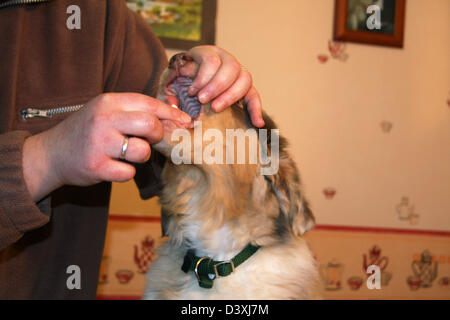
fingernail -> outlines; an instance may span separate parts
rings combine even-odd
[[[191,95],[195,95],[197,90],[196,89],[195,87],[191,86],[188,88],[188,94]]]
[[[203,103],[203,104],[208,102],[208,94],[206,93],[202,93],[200,94],[199,94],[198,98],[201,103]]]
[[[212,107],[215,112],[221,112],[224,107],[224,102],[219,100],[217,100],[213,103]]]
[[[186,123],[190,123],[192,120],[190,116],[188,114],[184,113],[183,113],[180,119],[182,122]]]

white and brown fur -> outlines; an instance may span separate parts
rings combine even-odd
[[[147,275],[147,283],[143,298],[150,299],[318,299],[318,274],[315,260],[306,242],[301,236],[315,225],[313,216],[303,196],[298,172],[295,164],[286,150],[286,140],[280,136],[279,172],[271,176],[261,176],[261,164],[209,165],[174,165],[170,160],[170,151],[174,144],[170,140],[170,132],[174,128],[173,123],[165,123],[165,138],[155,148],[168,157],[163,173],[163,188],[160,201],[164,214],[164,228],[169,238],[158,251],[159,258],[153,262]],[[215,279],[212,289],[200,288],[194,272],[184,273],[181,268],[187,249],[195,249],[197,256],[207,256],[218,261],[230,260],[249,243],[262,246],[256,253],[238,267],[228,276]],[[246,109],[237,105],[219,113],[212,112],[209,105],[204,105],[198,120],[202,121],[203,130],[214,127],[225,133],[225,129],[252,128]],[[275,129],[275,123],[264,114],[265,129]]]

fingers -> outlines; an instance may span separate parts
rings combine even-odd
[[[197,75],[189,91],[190,95],[198,94],[199,101],[202,103],[206,103],[218,96],[233,84],[238,77],[241,71],[240,65],[232,55],[224,50],[217,47],[209,46],[199,46],[190,50],[189,53],[196,62],[200,64]]]
[[[250,74],[246,71],[242,70],[239,76],[235,82],[224,92],[212,102],[211,107],[216,112],[220,112],[229,106],[230,106],[238,101],[247,94],[251,87],[252,80]]]
[[[55,165],[54,172],[56,172],[57,180],[64,184],[85,186],[104,181],[127,181],[135,176],[135,170],[133,166],[123,161],[117,161],[125,151],[122,158],[130,162],[139,163],[148,161],[151,153],[150,144],[159,142],[163,136],[163,128],[160,120],[181,124],[192,123],[188,115],[157,100],[141,94],[131,93],[107,93],[90,100],[83,109],[69,117],[50,130],[47,136],[54,146],[49,152],[51,160]],[[126,145],[124,143],[125,136],[130,136]]]
[[[221,66],[222,65],[222,61],[221,57],[217,54],[215,49],[211,46],[199,46],[191,49],[188,53],[198,64],[199,66],[197,74],[189,90],[189,94],[194,95],[198,94],[199,90],[205,87],[211,80],[215,75]],[[207,103],[201,100],[199,96],[200,103]]]
[[[247,104],[247,108],[251,119],[254,126],[259,127],[259,128],[263,127],[265,123],[264,122],[262,115],[262,104],[261,99],[258,92],[257,91],[253,86],[248,92],[244,98],[245,103]]]
[[[225,56],[222,61],[222,66],[217,72],[210,82],[199,92],[198,96],[200,102],[205,103],[210,101],[218,96],[226,90],[231,87],[234,82],[238,79],[241,72],[241,67],[234,58]],[[243,87],[245,86],[250,87],[251,83],[251,77],[242,77],[240,82]]]
[[[136,173],[136,169],[131,165],[127,163],[111,159],[109,159],[104,162],[98,178],[102,181],[125,182],[133,178]]]
[[[128,137],[128,142],[125,149],[125,153],[123,157],[121,155],[123,146],[127,137],[117,131],[109,140],[109,142],[104,146],[104,150],[105,155],[112,159],[123,159],[135,163],[142,163],[146,162],[150,158],[151,152],[150,144],[146,141],[140,138],[136,137]]]
[[[211,106],[214,111],[219,112],[230,106],[239,100],[244,98],[250,114],[252,122],[256,127],[261,127],[265,125],[262,116],[262,103],[259,95],[252,83],[252,78],[249,72],[243,69],[234,56],[219,47],[211,46],[199,46],[191,49],[188,53],[194,60],[199,65],[197,74],[191,87],[189,90],[189,94],[193,95],[197,94],[200,102],[204,104],[209,102],[214,99]],[[191,74],[194,69],[191,63],[187,63],[190,69]]]
[[[149,143],[139,138],[133,137],[128,137],[128,146],[125,153],[124,159],[130,162],[137,163],[144,163],[148,161],[150,157],[151,153],[151,149]],[[119,158],[122,150],[122,144],[119,147],[119,156],[113,157],[114,158]],[[117,155],[117,149],[116,152]]]
[[[136,136],[145,138],[150,144],[158,143],[163,137],[163,127],[160,120],[155,116],[152,113],[140,111],[117,111],[112,115],[111,120],[113,127],[118,130],[121,134],[126,135]]]
[[[150,113],[159,119],[164,120],[172,120],[184,123],[191,123],[191,118],[187,114],[178,109],[169,106],[161,101],[145,95],[136,93],[109,93],[101,96],[103,100],[102,103],[107,107],[116,106],[124,111],[141,111]]]

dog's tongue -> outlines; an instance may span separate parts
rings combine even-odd
[[[188,114],[192,119],[196,119],[200,113],[201,105],[196,96],[189,96],[188,92],[188,88],[192,85],[193,80],[189,78],[185,77],[177,77],[170,85],[170,89],[175,92],[176,96],[168,96],[167,99],[170,105],[174,104],[178,106],[180,110],[181,110]]]

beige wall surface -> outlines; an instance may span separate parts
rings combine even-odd
[[[281,132],[291,142],[291,152],[301,172],[306,196],[309,200],[319,226],[346,226],[378,229],[375,233],[359,233],[328,230],[313,231],[309,237],[320,264],[325,266],[346,265],[342,275],[342,289],[327,288],[327,273],[323,273],[326,298],[450,298],[449,284],[450,186],[450,0],[407,0],[404,49],[348,43],[341,47],[339,58],[333,58],[329,50],[329,41],[332,37],[334,0],[284,0],[278,1],[242,0],[218,0],[216,43],[231,52],[252,73],[255,85],[261,94],[264,108],[278,123]],[[387,270],[394,276],[388,290],[382,295],[354,290],[347,283],[351,277],[365,279],[362,268],[362,257],[375,247],[391,260]],[[111,215],[159,216],[158,200],[141,201],[133,182],[123,184],[114,184],[111,205]],[[413,266],[428,251],[440,265],[432,289],[414,287]],[[106,255],[116,262],[127,258],[128,268],[133,266],[131,245],[124,257],[114,258],[121,255],[121,244],[108,243]],[[397,236],[387,237],[383,230],[398,229]],[[144,238],[141,224],[139,237],[133,240],[137,246]],[[402,230],[410,230],[414,241],[403,235]],[[337,247],[330,251],[327,243],[335,243]],[[360,245],[350,249],[356,238]],[[128,232],[132,238],[133,228],[125,228]],[[111,229],[109,239],[116,239]],[[169,57],[177,51],[168,50]],[[423,235],[420,230],[433,231]],[[338,268],[331,267],[335,275]],[[448,240],[436,238],[436,234]],[[418,229],[420,236],[414,236]]]
[[[397,49],[348,43],[344,49],[347,59],[343,61],[331,58],[323,64],[318,61],[317,55],[328,54],[328,42],[332,36],[334,0],[288,0],[276,1],[240,0],[218,0],[216,43],[231,52],[251,71],[256,86],[262,96],[264,109],[277,121],[281,133],[290,140],[292,153],[302,173],[306,194],[310,200],[319,224],[331,224],[407,228],[450,230],[450,108],[447,102],[450,98],[450,0],[407,0],[404,49]],[[159,214],[155,200],[150,205],[139,200],[133,183],[114,185],[111,212],[119,214]],[[418,218],[411,222],[397,218],[402,209],[411,211]],[[335,190],[335,196],[330,200],[323,193],[327,188]],[[392,127],[388,133],[382,130],[382,122]],[[168,50],[168,57],[176,51]]]
[[[362,231],[355,228],[347,230],[334,230],[323,226],[307,233],[306,238],[318,262],[318,269],[323,280],[321,295],[326,299],[450,299],[450,239],[449,235],[408,233],[402,234],[392,232],[384,233]],[[100,274],[98,296],[104,299],[139,299],[143,294],[146,282],[145,272],[152,268],[151,264],[157,257],[157,248],[162,244],[160,223],[158,218],[126,217],[113,216],[109,223],[103,262]],[[369,289],[367,282],[372,283],[365,271],[368,265],[376,265],[380,267],[380,286]]]

